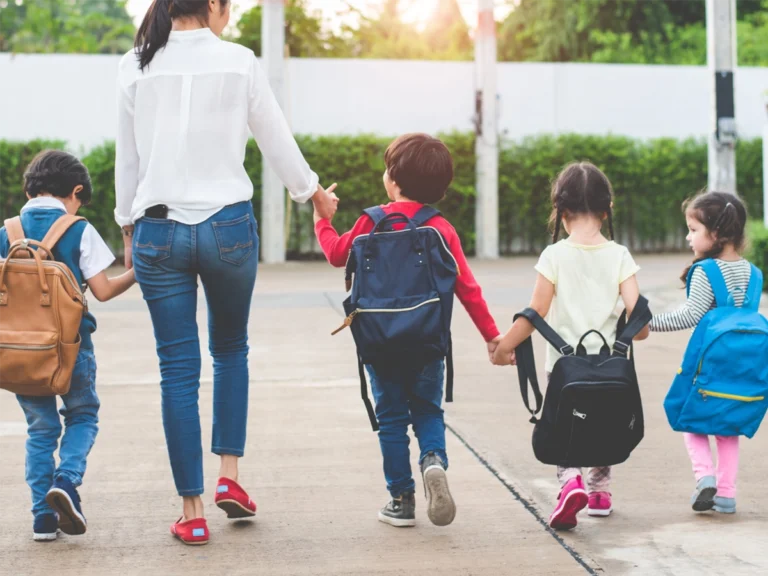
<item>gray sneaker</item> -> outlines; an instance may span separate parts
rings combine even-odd
[[[714,499],[717,492],[717,486],[715,476],[705,476],[698,481],[696,488],[691,498],[691,504],[694,511],[699,512],[703,512],[711,510],[714,506]]]
[[[431,452],[422,460],[421,467],[427,501],[427,511],[430,521],[437,526],[446,526],[452,523],[456,514],[456,506],[449,490],[445,466],[439,456]]]
[[[415,526],[415,496],[414,492],[408,492],[394,498],[383,508],[379,511],[378,516],[379,521],[397,527],[411,527]]]

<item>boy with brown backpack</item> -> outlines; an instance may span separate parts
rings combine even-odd
[[[36,541],[56,540],[57,529],[76,536],[87,531],[77,489],[86,470],[86,459],[97,436],[99,401],[95,389],[96,364],[91,336],[96,328],[95,318],[87,311],[85,291],[88,287],[98,301],[107,301],[125,292],[136,281],[132,270],[110,279],[104,271],[114,262],[114,256],[94,227],[75,213],[92,199],[92,187],[88,170],[77,158],[65,152],[48,150],[37,155],[25,171],[24,190],[29,200],[18,217],[7,220],[0,233],[0,388],[16,393],[28,424],[28,437],[26,445],[26,479],[32,493],[34,522],[33,536]],[[60,464],[56,468],[54,456],[62,429],[55,395],[62,395],[64,427],[59,454]]]

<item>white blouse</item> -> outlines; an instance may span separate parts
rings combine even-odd
[[[140,71],[135,51],[125,55],[120,63],[118,79],[118,125],[116,145],[116,220],[121,226],[130,225],[142,217],[147,208],[159,204],[169,206],[169,218],[190,225],[201,223],[225,206],[252,199],[253,186],[244,166],[246,145],[252,132],[264,157],[285,185],[294,200],[304,204],[317,190],[318,177],[310,168],[299,149],[265,75],[252,51],[242,46],[220,40],[209,28],[190,31],[173,31],[166,47],[158,52],[144,72]]]

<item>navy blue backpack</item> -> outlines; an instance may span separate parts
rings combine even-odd
[[[768,320],[758,312],[763,284],[763,276],[759,269],[752,265],[750,281],[742,308],[735,307],[733,296],[729,293],[720,268],[714,260],[709,259],[695,264],[688,276],[688,290],[694,269],[701,267],[707,275],[716,299],[716,307],[706,314],[696,328],[690,340],[680,369],[663,404],[673,430],[699,434],[753,437],[768,410]]]
[[[411,218],[401,213],[386,214],[380,206],[367,209],[363,212],[373,220],[374,228],[370,233],[355,238],[346,267],[347,288],[352,291],[343,304],[346,317],[342,326],[332,333],[336,334],[346,327],[350,327],[356,344],[362,396],[374,431],[379,429],[375,413],[368,397],[364,364],[421,364],[445,357],[447,364],[446,401],[452,402],[453,372],[450,329],[456,278],[459,272],[456,261],[438,230],[423,225],[441,212],[425,205]],[[394,230],[393,225],[399,223],[406,225],[402,230]]]

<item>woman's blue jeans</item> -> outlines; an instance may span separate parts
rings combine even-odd
[[[214,368],[212,451],[216,454],[243,456],[246,434],[249,377],[248,366],[248,319],[257,270],[259,247],[257,224],[249,201],[226,207],[201,224],[189,225],[165,219],[142,218],[136,224],[133,245],[133,261],[136,277],[152,317],[161,373],[162,413],[167,446],[177,491],[182,496],[201,495],[204,491],[201,431],[198,405],[201,365],[201,356],[196,315],[199,277],[203,285],[208,307],[209,346]]]

